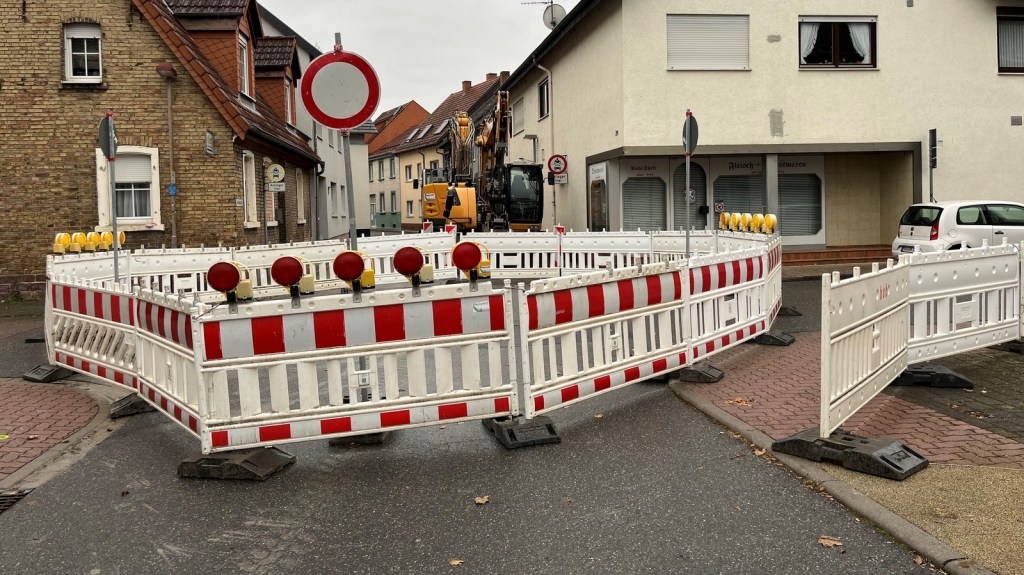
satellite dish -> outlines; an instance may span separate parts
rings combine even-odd
[[[553,30],[564,18],[566,14],[565,8],[558,4],[551,4],[545,8],[543,16],[544,23],[548,28]]]

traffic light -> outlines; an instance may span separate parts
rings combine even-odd
[[[929,129],[930,163],[930,168],[937,168],[937,129]]]

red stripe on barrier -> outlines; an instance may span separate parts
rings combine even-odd
[[[561,399],[563,403],[571,401],[577,399],[579,396],[579,385],[572,385],[561,390]]]
[[[712,340],[705,345],[706,351],[704,353],[709,354],[715,350],[715,344],[714,340]]]
[[[351,418],[347,417],[324,419],[320,422],[321,432],[323,435],[338,433],[344,433],[352,431]]]
[[[198,420],[194,417],[190,415],[188,419],[188,425],[189,429],[198,434]]]
[[[260,442],[290,439],[291,437],[291,424],[286,423],[276,425],[262,426],[258,428]]]
[[[82,371],[90,372],[90,363],[85,361],[81,361],[81,367]]]
[[[640,367],[633,367],[625,370],[625,378],[626,382],[634,381],[640,378]]]
[[[462,418],[468,416],[468,407],[467,403],[463,402],[454,404],[438,406],[438,414],[439,420],[444,420]]]
[[[253,349],[255,355],[279,353],[285,352],[283,320],[283,316],[270,316],[272,317],[255,318],[251,319],[251,329]]]
[[[179,328],[179,324],[181,317],[180,311],[170,310],[171,316],[171,320],[170,327],[172,340],[179,344],[183,344],[183,334],[180,333]]]
[[[746,277],[747,281],[754,280],[754,258],[748,258],[745,260],[746,272]]]
[[[404,311],[402,304],[375,307],[373,311],[374,315],[374,326],[376,337],[375,341],[378,343],[393,341],[399,341],[405,339]]]
[[[220,322],[203,323],[204,340],[204,344],[206,352],[206,359],[211,360],[223,359],[223,353],[221,341],[220,326]]]
[[[687,353],[683,352],[678,355],[679,362],[679,366],[685,366],[687,363],[687,359],[686,354]]]
[[[667,364],[667,359],[658,359],[653,362],[653,370],[655,373],[667,370],[668,369]]]
[[[165,322],[167,309],[161,306],[157,306],[157,316],[156,320],[157,324],[157,332],[161,337],[169,339],[166,333]],[[151,317],[151,310],[147,315],[147,319]],[[150,331],[152,331],[152,326],[149,327]]]
[[[682,286],[681,277],[682,277],[680,272],[674,272],[672,275],[673,279],[674,289],[674,300],[680,300],[682,297]]]
[[[738,341],[744,338],[744,330],[740,330],[736,332],[735,336],[737,341]]]
[[[553,293],[554,304],[555,308],[555,325],[570,322],[571,322],[573,317],[573,304],[570,290],[561,290]]]
[[[711,266],[704,266],[700,268],[702,281],[701,288],[701,293],[712,290],[711,283]]]
[[[102,378],[107,379],[107,369],[103,366],[97,366],[97,370],[96,375]]]
[[[99,292],[94,292],[93,304],[94,310],[94,316],[98,318],[105,318],[104,308],[103,301],[103,294]]]
[[[189,349],[193,349],[193,341],[192,326],[191,317],[186,315],[185,320],[185,335],[186,345]]]
[[[133,298],[129,300],[129,307],[128,305],[129,313],[129,323],[132,327],[136,325],[135,315],[136,311],[135,306],[136,302],[137,301]]]
[[[400,410],[402,411],[384,412],[380,414],[381,427],[386,427],[411,424],[411,412],[408,410]]]
[[[340,310],[314,312],[313,316],[314,324],[314,333],[315,345],[317,349],[321,349],[335,347],[342,347],[346,345],[344,311]]]
[[[736,285],[741,283],[740,279],[741,277],[740,270],[740,260],[734,260],[732,263],[733,274],[732,281],[732,285]]]
[[[623,280],[616,283],[619,295],[619,311],[634,309],[634,293],[632,280]]]
[[[463,333],[462,311],[462,301],[460,299],[432,301],[433,321],[433,335],[436,337],[454,335],[458,335]]]
[[[502,296],[499,295],[489,296],[490,326],[491,331],[501,331],[505,330],[504,300]]]
[[[538,329],[539,321],[536,296],[531,295],[527,297],[527,301],[529,320],[529,329],[532,330]]]
[[[534,405],[535,411],[540,411],[544,409],[545,404],[544,397],[539,395],[534,398],[535,407]]]
[[[88,315],[86,291],[81,289],[76,289],[77,294],[78,308],[78,313],[84,315]]]
[[[603,285],[592,285],[586,287],[588,302],[588,317],[591,318],[598,317],[605,314],[605,306]]]
[[[120,305],[121,303],[120,296],[116,295],[110,295],[110,306],[111,320],[117,323],[121,323],[122,320],[121,315],[121,310]]]
[[[168,405],[167,398],[161,395],[160,399],[159,404],[160,402],[160,408],[165,411],[169,410],[168,409]]]
[[[228,431],[214,431],[211,435],[211,443],[214,448],[225,447],[229,445]]]
[[[175,418],[176,419],[180,421],[181,420],[182,410],[180,406],[175,405],[174,407],[173,405],[173,414]]]
[[[494,401],[494,411],[497,413],[506,412],[510,411],[510,399],[506,397],[501,398],[496,398]]]
[[[611,388],[611,377],[607,375],[595,379],[594,382],[595,388],[595,392],[602,391]]]
[[[51,284],[51,306],[56,309],[57,303],[57,288],[56,284]]]
[[[155,389],[153,388],[148,388],[148,396],[151,402],[156,403],[156,396]]]
[[[718,263],[717,268],[718,279],[717,288],[719,289],[723,288],[727,286],[727,277],[726,268],[724,263]]]
[[[662,292],[661,280],[660,276],[647,276],[646,279],[648,298],[647,305],[653,305],[662,303],[663,299]]]
[[[113,380],[117,383],[124,385],[124,376],[121,372],[115,371],[114,372]]]
[[[731,339],[731,334],[727,334],[723,336],[723,348],[729,346],[732,340]]]
[[[62,288],[63,294],[63,307],[64,311],[72,311],[73,307],[72,306],[71,290],[70,286],[65,286]]]

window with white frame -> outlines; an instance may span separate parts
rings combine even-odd
[[[391,157],[389,161],[390,179],[395,179],[396,177],[396,159]]]
[[[672,70],[749,70],[749,15],[691,15],[669,14],[667,18],[667,69]]]
[[[339,217],[340,213],[340,200],[336,182],[330,182],[329,187],[329,195],[330,213],[332,217]]]
[[[374,180],[373,173],[373,163],[372,161],[368,163],[368,167],[369,181],[371,184]]]
[[[287,124],[293,125],[294,121],[292,107],[292,84],[290,79],[286,78],[284,79],[285,87],[286,119]]]
[[[378,212],[385,213],[385,197],[382,191],[378,196]]]
[[[523,99],[521,98],[512,105],[513,131],[513,135],[520,133],[525,129],[525,116],[523,111],[524,103]]]
[[[248,39],[243,35],[239,34],[238,38],[239,60],[239,91],[247,96],[251,96],[250,88],[249,61],[249,56]]]
[[[113,208],[111,204],[109,163],[101,150],[96,149],[97,180],[98,232],[112,227],[111,214],[116,217],[120,229],[125,231],[152,230],[163,230],[160,217],[160,208],[159,153],[157,148],[134,146],[120,146],[114,165],[114,181]]]
[[[335,131],[332,129],[328,129],[328,142],[330,147],[334,147],[335,143]]]
[[[538,86],[538,103],[539,107],[538,112],[538,118],[543,119],[549,115],[550,107],[550,98],[549,81],[546,77]]]
[[[413,201],[409,199],[406,203],[406,216],[409,217],[413,217]]]
[[[384,178],[384,162],[385,161],[381,160],[378,163],[378,180],[383,182]]]
[[[264,216],[266,219],[267,226],[276,226],[278,223],[276,219],[276,214],[277,192],[268,192],[267,187],[269,180],[265,174],[263,186],[264,193],[262,195],[264,199]],[[264,159],[263,173],[266,174],[266,170],[270,163],[269,159]]]
[[[1003,73],[1024,73],[1024,8],[1016,7],[997,7],[998,72]]]
[[[75,83],[98,83],[102,81],[101,29],[98,24],[80,23],[64,25],[65,81]]]
[[[407,182],[411,182],[413,179],[412,170],[412,166],[410,165],[406,165],[405,168],[405,178]]]
[[[435,170],[439,168],[439,162],[436,160],[432,160],[430,163],[430,169]]]
[[[242,159],[243,169],[243,186],[244,222],[245,227],[255,227],[259,225],[259,221],[256,188],[256,180],[255,159],[253,153],[248,151],[243,151]]]
[[[398,213],[397,196],[396,191],[391,191],[390,196],[390,209],[391,213]]]
[[[344,185],[339,185],[339,193],[338,193],[340,205],[339,211],[342,217],[348,217],[348,202],[346,193],[346,189]]]
[[[423,202],[422,200],[418,200],[419,210],[419,216],[422,217],[423,217],[424,213],[423,212]]]
[[[834,68],[838,67],[873,68],[877,66],[876,51],[876,17],[816,17],[806,16],[799,19],[799,45],[800,67],[805,68]]]
[[[296,190],[297,224],[303,224],[306,222],[305,203],[305,190],[304,175],[301,169],[296,169],[295,171],[296,187],[295,185]]]

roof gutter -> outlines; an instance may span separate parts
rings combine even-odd
[[[264,139],[275,143],[282,146],[299,155],[309,160],[313,163],[318,163],[322,160],[315,154],[310,154],[308,150],[305,150],[262,129],[256,126],[250,126],[249,131],[258,136]]]

